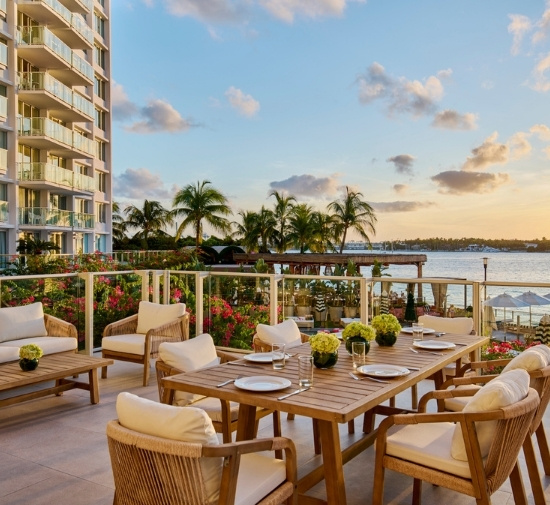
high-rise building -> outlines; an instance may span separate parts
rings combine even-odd
[[[111,225],[112,190],[111,183],[110,0],[0,0],[0,255],[14,254],[21,238],[54,242],[62,253],[73,254],[112,250]]]

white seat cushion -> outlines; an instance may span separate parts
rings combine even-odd
[[[463,334],[470,334],[474,328],[473,318],[466,317],[448,318],[426,315],[421,315],[418,319],[419,322],[423,323],[425,327],[433,329],[438,332],[445,332]]]
[[[136,333],[146,334],[150,330],[171,322],[184,315],[186,307],[184,303],[169,304],[165,305],[144,301],[139,302],[138,319]]]
[[[220,445],[211,420],[203,410],[190,407],[182,408],[158,403],[123,391],[118,395],[116,406],[117,414],[120,424],[127,428],[141,433],[168,439],[197,443],[205,445]],[[202,458],[200,462],[209,501],[214,502],[218,500],[222,466],[222,458]]]
[[[546,350],[550,351],[550,349],[545,345],[538,345],[527,349],[516,356],[507,364],[503,370],[503,373],[516,369],[523,369],[527,371],[534,371],[546,367],[549,363],[550,354]]]
[[[3,342],[30,337],[46,336],[47,334],[44,320],[43,307],[41,302],[31,304],[22,306],[12,307],[0,308],[0,342]]]
[[[522,369],[517,369],[503,373],[485,385],[467,402],[462,411],[467,412],[481,412],[499,409],[514,404],[525,398],[528,394],[530,378],[528,373]],[[487,457],[493,440],[494,431],[497,421],[476,422],[476,430],[482,457]],[[463,461],[467,461],[467,455],[463,438],[461,425],[457,423],[453,437],[451,451],[453,458]]]
[[[19,347],[13,347],[0,345],[0,363],[2,363],[19,360]]]
[[[242,455],[237,480],[235,505],[255,505],[265,496],[286,480],[286,466],[284,461],[275,459],[272,453],[254,453]]]
[[[257,335],[259,339],[268,344],[279,343],[285,343],[287,349],[296,346],[301,345],[301,334],[296,322],[292,319],[288,319],[283,322],[272,326],[263,324],[258,324],[256,328]]]
[[[139,355],[144,355],[145,343],[145,334],[128,334],[126,335],[119,335],[103,337],[102,342],[102,348],[105,350],[109,350],[117,352],[124,352]]]
[[[77,349],[77,339],[72,337],[54,337],[46,336],[44,337],[37,337],[27,338],[9,341],[7,344],[10,346],[20,346],[31,344],[37,344],[42,350],[44,355],[62,352],[73,351]],[[0,344],[1,347],[4,344]]]
[[[221,422],[222,420],[221,404],[220,399],[212,397],[205,397],[197,394],[200,398],[196,401],[190,403],[187,399],[183,405],[178,401],[177,393],[176,396],[176,405],[184,406],[187,405],[204,410],[208,414],[212,421]],[[239,403],[234,402],[230,402],[230,418],[232,422],[238,419]]]
[[[449,399],[444,399],[445,410],[455,412],[459,412],[463,410],[465,406],[470,400],[473,397],[469,396],[463,397],[457,397]],[[478,390],[482,387],[478,385],[470,385],[466,386],[459,386],[455,389],[461,389],[465,388],[472,389],[478,389]]]
[[[430,423],[428,424],[408,425],[397,429],[388,436],[386,452],[392,456],[466,478],[470,477],[470,470],[467,462],[456,460],[451,455],[451,446],[455,425],[451,423]]]

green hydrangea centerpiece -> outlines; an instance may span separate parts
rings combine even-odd
[[[346,326],[342,332],[342,338],[345,340],[352,337],[360,337],[368,341],[373,341],[377,333],[373,327],[360,322],[352,322]]]
[[[43,355],[43,351],[38,345],[34,344],[28,344],[21,347],[19,351],[19,357],[22,359],[32,360],[35,359],[40,359]]]
[[[323,332],[320,332],[310,337],[309,341],[312,351],[321,354],[329,354],[334,353],[338,350],[340,343],[338,337],[334,334],[327,333]]]

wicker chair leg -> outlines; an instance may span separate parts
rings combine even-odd
[[[550,452],[543,424],[541,422],[536,431],[536,435],[545,475],[550,476]]]
[[[546,502],[536,459],[532,438],[532,436],[528,433],[523,445],[523,450],[534,499],[536,505],[546,505]]]
[[[146,387],[148,386],[149,379],[150,373],[149,360],[147,359],[145,359],[144,367],[143,386]]]
[[[515,505],[527,505],[527,500],[524,486],[519,466],[516,460],[516,463],[510,475],[510,481],[512,489],[514,501]],[[481,499],[477,500],[477,503],[483,505],[490,505],[490,497],[487,495],[483,495]],[[486,491],[483,488],[482,491]]]

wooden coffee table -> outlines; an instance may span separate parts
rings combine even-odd
[[[14,404],[52,394],[60,395],[64,391],[76,388],[90,391],[90,400],[92,404],[97,404],[99,399],[98,368],[114,364],[113,360],[89,356],[76,353],[58,353],[60,354],[46,355],[41,358],[37,369],[26,372],[21,370],[18,362],[5,363],[0,365],[0,392],[15,390],[23,387],[52,381],[56,384],[42,389],[0,399],[0,407]],[[69,378],[82,373],[88,373],[89,378],[88,383],[77,381]]]

